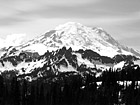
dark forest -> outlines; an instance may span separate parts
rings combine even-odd
[[[110,70],[108,70],[104,71],[100,77],[96,77],[94,74],[86,73],[76,73],[72,72],[62,73],[56,76],[48,77],[37,78],[36,80],[30,81],[21,78],[17,76],[15,76],[10,79],[5,78],[2,74],[0,77],[0,105],[140,105],[140,87],[139,83],[140,79],[140,67],[138,66],[128,67],[121,70],[117,70],[115,71],[110,68]],[[119,81],[123,83],[121,85]],[[132,83],[128,83],[129,80]]]

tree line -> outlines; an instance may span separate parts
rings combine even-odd
[[[0,105],[124,105],[140,105],[140,90],[138,82],[140,79],[140,69],[138,66],[128,67],[122,69],[121,71],[112,69],[104,71],[100,77],[96,77],[96,75],[95,74],[85,73],[81,74],[81,73],[77,74],[73,73],[62,73],[52,78],[38,78],[38,79],[31,82],[26,80],[27,79],[21,79],[17,76],[16,76],[11,79],[7,79],[0,75]],[[124,81],[131,81],[131,84],[129,84]],[[122,81],[123,84],[119,84],[118,81]],[[99,86],[98,82],[102,82]]]

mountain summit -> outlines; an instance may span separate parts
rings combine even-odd
[[[104,29],[96,27],[88,27],[83,25],[79,23],[72,22],[68,22],[68,23],[61,25],[60,25],[53,30],[51,30],[42,35],[35,38],[25,43],[18,46],[10,46],[8,49],[7,47],[0,49],[0,73],[2,73],[8,71],[13,71],[17,74],[15,75],[20,75],[24,74],[33,76],[38,77],[46,75],[54,74],[58,74],[61,72],[90,72],[99,74],[104,70],[111,68],[121,68],[126,64],[131,64],[131,60],[132,62],[138,59],[137,58],[136,56],[140,56],[140,54],[134,50],[130,48],[124,46],[120,44],[107,33]]]
[[[54,30],[51,30],[40,36],[39,36],[32,40],[20,46],[17,46],[15,49],[27,51],[25,50],[37,52],[41,55],[45,53],[47,48],[48,51],[56,50],[65,46],[68,48],[70,47],[74,50],[83,49],[90,49],[104,56],[113,57],[118,54],[131,55],[133,55],[140,56],[140,54],[136,51],[135,50],[124,46],[120,44],[105,31],[104,29],[96,27],[88,27],[83,25],[79,23],[73,22],[69,22],[62,25],[57,26]]]

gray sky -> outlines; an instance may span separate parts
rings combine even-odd
[[[70,21],[79,22],[87,26],[91,26],[95,27],[95,26],[104,28],[109,34],[123,44],[138,49],[140,52],[140,43],[139,45],[140,37],[140,0],[0,0],[0,38],[7,39],[7,36],[9,38],[10,34],[21,34],[21,36],[25,36],[22,34],[26,34],[26,39],[34,38],[34,37],[46,32],[47,30],[55,28],[58,24],[63,24]]]

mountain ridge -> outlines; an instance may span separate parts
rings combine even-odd
[[[93,70],[91,69],[96,69],[105,70],[111,68],[117,69],[118,68],[122,68],[127,63],[129,63],[129,61],[133,61],[138,60],[138,59],[135,53],[136,53],[140,54],[134,50],[124,46],[120,44],[105,31],[104,29],[100,28],[87,27],[79,23],[71,22],[63,25],[61,25],[57,27],[53,30],[48,31],[44,34],[33,39],[21,45],[17,46],[10,46],[9,48],[5,48],[1,49],[0,67],[0,71],[2,72],[9,71],[14,71],[18,73],[18,75],[25,74],[23,73],[28,74],[36,72],[40,74],[49,70],[50,70],[50,73],[68,72],[72,71],[77,72],[78,68],[80,67],[91,72]]]
[[[50,30],[46,32],[46,33],[31,40],[19,46],[15,47],[16,49],[23,50],[29,50],[37,52],[42,51],[41,53],[41,54],[45,53],[46,50],[43,51],[44,50],[35,51],[37,50],[36,47],[37,46],[38,48],[45,49],[45,48],[51,51],[54,50],[58,50],[56,49],[61,48],[64,46],[73,48],[73,50],[82,49],[90,49],[102,55],[113,57],[118,54],[132,55],[139,56],[140,58],[140,53],[135,50],[131,48],[126,47],[123,45],[122,45],[107,33],[104,29],[96,27],[88,27],[83,25],[79,23],[73,22],[69,22],[62,25],[57,26],[54,30]]]

